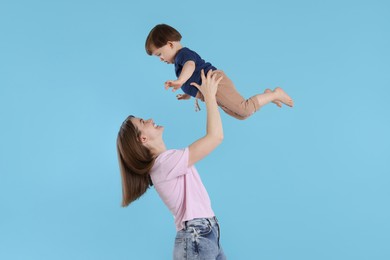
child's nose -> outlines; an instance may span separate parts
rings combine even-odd
[[[164,61],[163,57],[160,56],[160,60],[163,61]]]

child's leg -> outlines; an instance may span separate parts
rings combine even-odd
[[[292,107],[293,105],[293,101],[284,90],[279,87],[278,87],[273,91],[266,90],[263,94],[259,94],[252,97],[250,98],[255,101],[257,106],[258,106],[258,109],[267,104],[271,102],[275,103],[279,106],[281,106],[280,102],[288,106]]]
[[[282,103],[280,101],[274,100],[276,101],[272,101],[272,103],[276,104],[278,107],[282,107]],[[267,89],[263,92],[265,93],[269,93],[273,91],[269,89],[268,89]]]
[[[263,106],[271,102],[273,102],[280,107],[282,102],[283,103],[289,106],[293,106],[293,101],[281,88],[277,88],[273,91],[267,90],[262,94],[256,95],[248,99],[243,98],[238,92],[235,87],[233,83],[222,71],[218,70],[213,73],[219,73],[223,78],[220,83],[218,88],[217,95],[216,94],[218,104],[226,113],[238,119],[243,120],[247,118],[257,111]]]
[[[237,91],[232,81],[228,78],[224,72],[220,70],[217,70],[212,73],[217,73],[224,78],[220,82],[216,96],[218,105],[229,115],[236,118],[240,120],[244,120],[251,115],[256,112],[257,108],[255,102],[251,99],[244,99]]]

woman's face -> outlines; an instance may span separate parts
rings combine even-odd
[[[162,133],[164,129],[165,128],[154,123],[153,119],[143,120],[145,119],[135,117],[131,119],[132,123],[134,124],[141,133],[141,138],[145,137],[149,140],[151,140],[162,137]]]

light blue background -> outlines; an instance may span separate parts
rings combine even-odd
[[[295,100],[296,107],[279,109],[271,104],[246,121],[239,121],[222,113],[225,135],[224,143],[210,156],[197,165],[208,191],[222,228],[222,243],[229,259],[305,260],[354,259],[390,259],[390,106],[390,5],[388,1],[138,1],[4,1],[0,1],[0,212],[0,259],[170,259],[175,233],[173,219],[153,189],[128,208],[121,208],[121,187],[115,147],[116,135],[122,121],[130,114],[152,119],[165,127],[165,141],[170,148],[183,148],[205,133],[205,109],[195,114],[193,101],[176,101],[174,94],[163,89],[163,81],[174,78],[174,68],[146,55],[144,48],[145,37],[155,24],[166,23],[176,27],[183,35],[183,44],[197,51],[202,57],[227,73],[244,96],[248,97],[269,87],[282,86]]]

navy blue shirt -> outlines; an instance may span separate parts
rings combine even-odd
[[[203,68],[205,76],[210,69],[215,70],[217,69],[209,63],[204,61],[197,53],[185,47],[179,50],[175,58],[175,72],[177,77],[179,77],[181,73],[183,67],[186,62],[191,60],[195,62],[195,70],[190,78],[185,82],[181,88],[183,92],[192,96],[195,98],[198,92],[198,89],[190,84],[190,83],[194,82],[201,85],[201,71]]]

